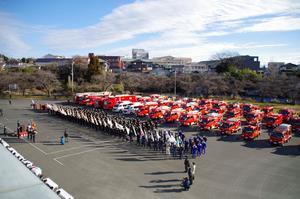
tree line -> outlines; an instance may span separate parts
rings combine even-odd
[[[267,97],[274,98],[285,98],[294,101],[300,98],[300,78],[297,76],[290,76],[269,71],[269,75],[261,75],[248,69],[239,70],[232,64],[221,62],[222,64],[218,65],[215,73],[209,73],[177,74],[176,81],[176,90],[178,95],[185,96],[201,96],[205,97],[212,96],[229,96],[234,98],[240,96],[257,96],[263,98]],[[175,75],[171,73],[169,76],[157,76],[141,73],[133,73],[125,72],[117,74],[105,70],[105,66],[97,61],[97,57],[92,57],[89,66],[74,63],[74,92],[99,91],[112,91],[116,93],[128,92],[131,93],[137,92],[146,93],[166,93],[170,94],[174,93],[175,85]],[[55,93],[66,95],[71,95],[71,89],[70,78],[72,67],[69,65],[64,67],[50,66],[39,68],[33,67],[17,68],[6,70],[0,72],[0,92],[4,92],[8,90],[8,84],[17,84],[19,92],[24,96],[29,91],[38,91],[43,92],[49,96]]]

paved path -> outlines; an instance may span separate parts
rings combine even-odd
[[[234,136],[222,138],[211,133],[200,132],[208,136],[208,150],[207,155],[195,160],[197,167],[195,181],[190,191],[182,192],[179,185],[181,180],[185,175],[183,171],[183,161],[167,159],[165,155],[137,147],[132,144],[122,142],[117,138],[111,137],[79,125],[50,116],[45,113],[36,113],[29,109],[30,100],[21,100],[13,101],[13,105],[9,106],[7,100],[0,100],[0,105],[4,112],[4,116],[0,118],[0,122],[14,131],[17,120],[27,124],[29,120],[34,119],[38,126],[37,143],[30,143],[25,139],[19,140],[15,138],[8,138],[8,142],[27,158],[43,169],[44,175],[52,179],[77,198],[116,198],[120,199],[139,198],[149,199],[158,198],[209,198],[213,199],[258,198],[286,199],[299,198],[300,192],[300,137],[293,137],[290,143],[283,147],[270,147],[267,141],[267,134],[265,133],[257,140],[245,143]],[[70,141],[63,146],[58,143],[59,139],[66,127],[69,131]],[[198,133],[193,130],[189,130],[189,135]]]

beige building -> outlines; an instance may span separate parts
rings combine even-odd
[[[191,64],[192,60],[191,58],[183,57],[163,56],[165,57],[155,57],[151,59],[151,60],[153,64],[157,64],[165,67],[170,68],[173,66],[183,65],[184,66],[190,64]]]
[[[193,63],[184,66],[183,71],[185,73],[205,73],[209,71],[208,65],[206,64],[201,63],[197,62],[191,62]]]

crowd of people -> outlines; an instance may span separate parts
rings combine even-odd
[[[142,147],[147,148],[164,153],[173,157],[182,159],[184,155],[191,155],[192,159],[198,157],[205,153],[207,145],[207,141],[206,137],[194,136],[187,138],[182,131],[174,132],[167,130],[157,129],[157,123],[151,120],[142,120],[138,118],[130,118],[120,115],[110,115],[105,111],[98,109],[88,109],[80,107],[67,106],[54,104],[46,104],[50,115],[54,115],[73,122],[101,131],[107,134],[117,136],[124,140],[131,142],[135,140],[137,145]]]

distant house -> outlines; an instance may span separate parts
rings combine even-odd
[[[105,61],[109,69],[113,71],[114,72],[122,72],[124,69],[124,63],[121,56],[112,56],[98,55],[97,57],[102,60]]]
[[[39,66],[48,66],[52,65],[60,67],[73,64],[72,63],[72,58],[66,58],[62,56],[48,54],[41,58],[37,58],[35,62],[36,65]]]
[[[152,71],[153,67],[153,63],[149,60],[139,59],[134,59],[136,60],[132,60],[128,62],[127,61],[126,67],[126,71],[131,72],[147,72]]]
[[[155,67],[155,69],[154,67],[150,73],[151,75],[160,76],[168,76],[172,73],[171,72],[170,70],[163,67]]]
[[[21,62],[21,60],[17,59],[9,59],[7,63],[5,65],[6,68],[20,68],[25,67],[28,65],[26,64]]]
[[[295,74],[300,72],[300,65],[296,65],[291,63],[290,63],[280,66],[279,71],[281,73],[291,74]]]

